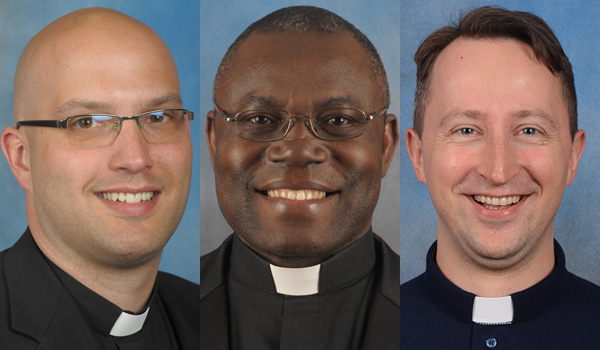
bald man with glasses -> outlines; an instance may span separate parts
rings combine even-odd
[[[33,37],[22,53],[15,76],[14,103],[15,126],[5,128],[0,139],[3,152],[16,179],[25,190],[28,227],[16,245],[0,254],[0,342],[2,349],[197,349],[199,344],[199,320],[198,285],[158,270],[162,251],[179,223],[188,198],[192,163],[190,128],[193,113],[182,108],[178,75],[171,53],[160,37],[144,24],[117,11],[100,8],[89,8],[68,14],[54,21]]]

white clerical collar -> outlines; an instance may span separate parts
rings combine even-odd
[[[137,315],[131,314],[123,311],[113,326],[110,332],[110,336],[115,336],[122,337],[131,335],[136,333],[142,329],[144,323],[149,311],[149,306],[143,314]]]
[[[489,298],[475,297],[473,305],[472,321],[479,324],[508,324],[512,322],[514,312],[512,300],[511,296],[504,296],[506,297]]]
[[[318,293],[318,285],[319,279],[320,265],[321,264],[303,268],[286,268],[280,267],[270,264],[272,275],[276,288],[277,293],[287,295],[300,296],[316,294]]]

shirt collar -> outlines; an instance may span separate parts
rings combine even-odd
[[[302,268],[285,268],[270,264],[271,273],[273,278],[277,293],[287,295],[300,296],[317,294],[318,292],[319,275],[321,264]]]
[[[327,293],[351,284],[359,280],[371,272],[375,264],[376,257],[373,232],[369,230],[365,235],[355,242],[321,263],[305,270],[297,269],[288,269],[274,268],[279,272],[283,271],[284,275],[288,277],[288,282],[290,275],[299,274],[307,283],[301,287],[302,291],[301,295],[320,293],[321,294]],[[238,281],[246,286],[272,293],[277,293],[277,290],[290,292],[290,289],[280,289],[275,283],[271,265],[248,247],[234,233],[230,263],[230,272]],[[318,287],[315,291],[315,271],[318,275]],[[292,290],[297,290],[299,286],[297,284]],[[281,283],[279,277],[274,277]],[[289,287],[290,283],[283,283]]]
[[[553,305],[565,292],[567,285],[568,273],[565,266],[565,257],[563,251],[558,242],[554,240],[555,266],[552,272],[545,278],[535,285],[522,291],[512,294],[511,298],[514,314],[511,321],[515,322],[525,320],[543,311]],[[471,323],[473,318],[473,309],[475,301],[475,295],[461,289],[448,280],[440,271],[435,261],[438,242],[434,242],[427,254],[427,266],[424,281],[426,293],[436,306],[464,322]]]
[[[479,324],[488,325],[508,324],[513,321],[514,311],[511,296],[488,298],[475,296],[473,304],[472,321]]]
[[[149,313],[149,309],[155,304],[157,285],[156,281],[149,301],[147,307],[137,314],[127,311],[122,310],[117,306],[85,286],[61,269],[48,259],[46,259],[66,288],[72,295],[84,316],[91,326],[107,336],[126,336],[134,334],[141,330]]]

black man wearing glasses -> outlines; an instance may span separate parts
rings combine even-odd
[[[214,84],[214,110],[208,113],[206,130],[220,208],[234,232],[219,248],[201,259],[201,347],[213,349],[397,349],[399,345],[399,258],[371,229],[372,216],[379,194],[381,181],[390,165],[398,140],[397,117],[387,112],[389,94],[385,72],[377,51],[363,33],[342,18],[324,9],[301,6],[278,10],[251,25],[231,46],[220,64]]]

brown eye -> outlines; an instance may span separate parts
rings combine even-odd
[[[251,125],[256,126],[260,126],[272,124],[277,124],[281,122],[281,118],[267,113],[262,112],[260,113],[254,113],[241,116],[241,118],[238,118],[237,122],[241,124]]]
[[[89,129],[95,127],[99,125],[98,121],[91,117],[85,117],[79,119],[75,122],[75,126],[81,129]]]
[[[322,123],[328,124],[336,126],[340,126],[354,123],[352,119],[346,116],[342,115],[334,115],[332,116],[328,116],[328,117],[324,119]]]
[[[317,122],[320,127],[324,128],[351,127],[359,125],[364,123],[364,115],[360,112],[356,110],[350,109],[335,109],[331,110],[327,110],[316,112],[316,116]]]
[[[248,119],[251,123],[258,124],[268,124],[273,123],[273,120],[267,116],[263,115],[255,115],[257,116],[253,116]]]
[[[170,120],[171,118],[169,114],[165,112],[156,112],[149,115],[148,122],[151,123],[164,123]]]

